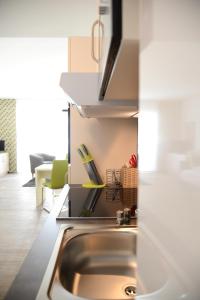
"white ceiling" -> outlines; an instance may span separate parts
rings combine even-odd
[[[68,60],[67,45],[67,38],[0,38],[0,98],[30,99],[41,100],[47,100],[66,99],[67,97],[59,85],[60,77],[61,73],[67,71]]]

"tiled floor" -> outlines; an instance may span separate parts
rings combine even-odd
[[[6,293],[20,268],[22,263],[33,243],[33,242],[45,221],[48,215],[45,211],[35,207],[35,187],[21,187],[29,178],[25,179],[19,175],[15,174],[10,174],[4,177],[0,177],[0,299],[3,299]]]

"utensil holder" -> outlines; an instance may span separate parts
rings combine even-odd
[[[135,207],[137,207],[137,188],[123,188],[122,195],[121,200],[122,198],[122,202],[124,207],[128,207],[130,208],[134,206]]]
[[[121,181],[120,177],[121,178],[120,172],[122,171],[119,169],[107,169],[106,172],[106,185],[109,186],[116,186],[118,182],[119,184]]]
[[[122,168],[120,174],[120,180],[122,184],[123,188],[136,188],[138,185],[138,169],[136,168]]]

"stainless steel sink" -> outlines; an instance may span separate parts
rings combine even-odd
[[[92,233],[80,234],[70,240],[65,246],[60,254],[60,260],[57,267],[61,284],[66,290],[77,296],[92,299],[128,299],[127,295],[125,292],[125,288],[129,286],[135,285],[135,269],[136,265],[135,261],[136,253],[136,237],[131,231],[121,232],[118,230],[112,231],[103,231]]]
[[[88,229],[64,229],[62,236],[58,242],[58,251],[53,254],[50,264],[48,267],[47,274],[43,281],[43,285],[37,298],[38,299],[44,299],[44,294],[46,289],[47,299],[90,299],[113,300],[134,299],[136,291],[136,236],[137,232],[136,228],[132,226],[126,227],[116,227]],[[49,284],[47,289],[47,282]],[[38,297],[42,294],[41,298]]]

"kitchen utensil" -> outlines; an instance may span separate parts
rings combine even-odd
[[[78,152],[83,162],[88,175],[92,184],[98,184],[98,179],[95,174],[92,168],[91,169],[91,165],[87,162],[86,163],[86,159],[83,153],[80,148],[78,148]]]
[[[93,183],[101,185],[103,184],[103,182],[97,170],[96,166],[92,157],[88,150],[84,144],[83,144],[79,147],[81,147],[81,150],[84,155],[86,161],[85,164],[87,164],[92,172],[93,172],[95,180],[95,182]]]
[[[129,160],[129,164],[132,168],[136,168],[137,166],[137,158],[135,154],[132,154]]]
[[[85,213],[91,215],[93,213],[98,200],[102,192],[102,190],[100,189],[91,189],[89,192],[83,207],[83,209],[80,216],[84,216],[82,215],[85,214]]]
[[[84,155],[79,147],[77,150],[83,162],[85,161],[85,159]]]
[[[91,155],[88,150],[84,144],[82,144],[78,150],[78,152],[82,160],[89,177],[92,185],[102,185],[103,183],[99,174],[96,168],[95,164]]]

